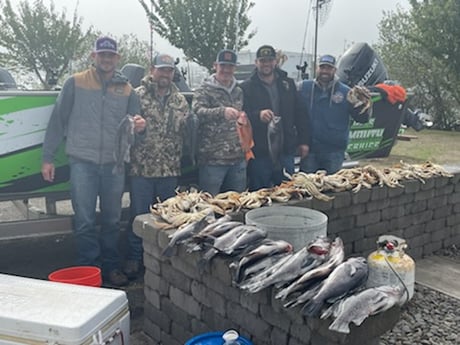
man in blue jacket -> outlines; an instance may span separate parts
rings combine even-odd
[[[58,148],[65,136],[65,150],[69,160],[70,170],[71,199],[74,212],[73,227],[77,252],[77,265],[101,266],[104,280],[111,285],[120,286],[127,284],[129,279],[120,271],[121,258],[118,251],[119,225],[121,214],[121,200],[125,183],[124,168],[117,170],[117,161],[115,153],[116,143],[120,125],[130,113],[135,132],[142,132],[145,128],[145,121],[139,114],[140,110],[139,99],[125,76],[115,69],[120,58],[117,49],[117,42],[109,37],[102,37],[96,40],[92,56],[95,65],[88,70],[75,74],[66,80],[55,105],[46,132],[43,146],[42,173],[44,180],[52,182],[55,177],[54,159]],[[101,231],[96,230],[96,204],[98,196],[101,213]]]
[[[323,55],[319,60],[315,80],[304,80],[299,86],[299,93],[302,105],[310,115],[309,142],[309,153],[301,162],[301,170],[308,173],[313,173],[319,170],[324,170],[329,174],[333,174],[342,168],[349,137],[350,118],[361,123],[368,122],[370,114],[370,109],[363,111],[363,106],[356,107],[346,99],[350,88],[338,80],[335,75],[336,69],[336,58],[330,55]]]

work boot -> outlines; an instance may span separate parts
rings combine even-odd
[[[143,266],[141,262],[136,260],[127,260],[123,268],[123,271],[129,280],[134,280],[141,276],[143,274],[144,270]]]
[[[122,273],[119,269],[113,269],[109,274],[106,279],[106,282],[111,285],[118,287],[128,285],[129,281],[126,275]]]

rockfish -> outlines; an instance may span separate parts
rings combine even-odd
[[[400,287],[386,286],[381,286],[367,289],[336,302],[321,315],[321,318],[324,319],[332,315],[335,319],[333,323],[329,326],[329,330],[347,334],[350,333],[349,323],[353,322],[356,326],[360,326],[367,317],[373,315],[386,311],[395,305],[401,305],[404,290]]]
[[[209,217],[204,217],[199,221],[188,224],[183,227],[176,230],[175,232],[168,236],[171,239],[167,246],[163,251],[162,255],[167,256],[172,256],[173,252],[173,249],[175,245],[183,242],[190,238],[194,234],[200,231],[204,228],[209,224]]]
[[[345,254],[342,240],[338,236],[331,245],[328,256],[327,261],[316,267],[308,271],[301,276],[293,282],[288,286],[280,291],[276,294],[275,298],[284,300],[291,294],[297,291],[301,291],[305,288],[309,286],[313,283],[328,276],[334,268],[343,262]],[[299,300],[300,302],[305,296]],[[305,302],[306,300],[302,301]]]
[[[281,240],[273,241],[275,240],[267,240],[266,242],[261,244],[257,247],[253,249],[248,253],[241,257],[239,261],[236,265],[235,278],[235,282],[238,283],[241,281],[242,273],[246,268],[263,259],[269,256],[281,253],[285,253],[292,252],[293,248],[291,244],[285,241]]]
[[[313,317],[317,316],[326,302],[332,303],[341,298],[347,294],[352,292],[364,284],[368,276],[368,267],[366,259],[362,257],[353,257],[342,263],[334,269],[330,275],[326,278],[317,294],[303,306],[303,313],[308,316]]]
[[[282,122],[282,118],[279,116],[274,116],[268,125],[267,132],[268,148],[271,159],[276,168],[281,166],[280,158],[282,154],[284,145],[284,139]]]

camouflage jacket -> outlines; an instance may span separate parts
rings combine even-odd
[[[151,76],[146,76],[142,81],[136,91],[139,96],[141,105],[141,113],[146,120],[146,133],[144,139],[132,148],[131,157],[130,175],[148,177],[168,177],[180,175],[180,161],[182,152],[183,140],[183,132],[186,115],[189,111],[189,106],[184,96],[180,93],[175,85],[171,85],[170,91],[163,104],[156,94],[157,84],[153,81]]]
[[[193,111],[197,116],[199,120],[198,135],[198,163],[201,165],[205,164],[220,165],[232,164],[240,161],[245,158],[240,143],[235,120],[230,121],[225,118],[224,113],[225,107],[233,107],[242,111],[243,99],[242,89],[237,84],[235,79],[230,88],[226,88],[218,84],[213,75],[203,83],[202,87],[195,91],[192,107]]]

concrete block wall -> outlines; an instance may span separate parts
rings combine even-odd
[[[443,248],[460,244],[460,172],[456,172],[453,177],[435,177],[427,180],[423,183],[417,180],[410,180],[402,182],[403,188],[375,187],[371,189],[361,189],[357,194],[350,191],[333,194],[335,199],[326,203],[316,199],[290,202],[291,206],[300,206],[315,209],[328,215],[328,237],[340,236],[344,242],[347,255],[359,255],[366,256],[376,249],[376,242],[379,235],[390,234],[405,239],[408,245],[407,253],[415,259],[430,255]]]
[[[287,345],[335,345],[342,344],[377,345],[379,336],[392,328],[399,318],[399,310],[395,308],[380,315],[367,319],[361,327],[353,327],[349,336],[328,331],[329,320],[310,319],[302,317],[300,308],[287,309],[277,300],[273,298],[274,292],[270,287],[256,294],[246,294],[232,286],[229,264],[232,260],[216,257],[212,262],[207,272],[199,273],[197,263],[203,253],[188,253],[179,245],[173,258],[165,258],[161,254],[169,241],[167,236],[170,232],[156,230],[151,224],[151,215],[142,215],[135,218],[134,231],[144,239],[144,259],[146,270],[144,278],[144,331],[159,344],[170,345],[184,344],[188,339],[205,332],[235,329],[258,345],[280,344]],[[329,202],[315,200],[294,201],[288,204],[320,210],[328,215],[328,233],[330,237],[340,236],[344,242],[347,255],[367,255],[376,248],[376,238],[383,234],[393,234],[406,239],[409,245],[408,253],[415,259],[428,255],[441,248],[460,243],[460,172],[451,178],[433,178],[423,184],[419,181],[404,181],[404,188],[375,187],[370,190],[363,189],[359,193],[345,192],[335,194],[335,199]],[[243,214],[237,214],[237,218],[243,219]]]

